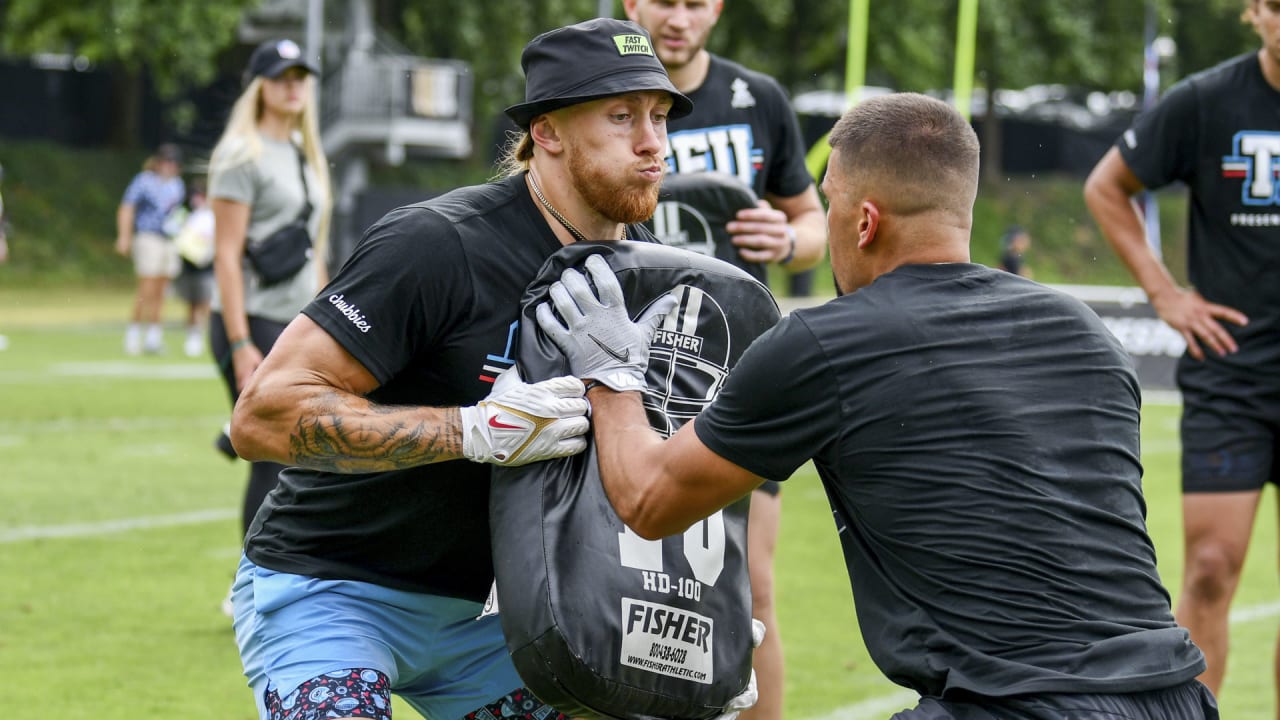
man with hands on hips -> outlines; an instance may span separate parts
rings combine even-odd
[[[711,404],[667,439],[650,430],[640,394],[650,341],[666,302],[633,322],[618,299],[617,281],[599,261],[585,265],[598,295],[577,270],[567,270],[536,314],[540,327],[565,354],[572,374],[586,380],[601,480],[618,517],[645,539],[669,536],[754,490],[764,479],[784,480],[811,458],[829,498],[840,535],[863,640],[886,677],[921,694],[918,706],[892,715],[893,720],[1077,719],[1212,720],[1219,716],[1211,692],[1196,680],[1205,657],[1174,620],[1146,528],[1139,453],[1140,395],[1130,357],[1089,308],[1066,294],[970,261],[969,244],[978,174],[978,142],[972,128],[952,107],[922,95],[903,93],[865,101],[843,115],[830,134],[832,153],[824,184],[833,271],[843,295],[823,305],[794,311],[750,345]]]

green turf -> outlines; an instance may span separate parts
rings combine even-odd
[[[229,621],[217,611],[238,555],[238,508],[246,467],[226,461],[210,445],[229,409],[208,357],[190,360],[180,355],[179,307],[168,307],[170,353],[162,357],[125,358],[120,341],[129,302],[128,292],[0,290],[0,330],[9,344],[0,356],[0,574],[0,677],[20,678],[34,692],[39,718],[111,720],[129,718],[252,719],[252,702],[240,673]],[[788,662],[787,718],[799,720],[838,716],[850,720],[888,717],[882,698],[901,697],[901,691],[883,679],[868,658],[857,631],[847,579],[826,500],[815,476],[807,469],[787,484],[777,567],[780,621]],[[1275,498],[1269,490],[1236,608],[1267,608],[1259,617],[1233,625],[1232,659],[1223,698],[1223,718],[1273,718],[1270,659],[1277,625]],[[1166,583],[1176,589],[1181,569],[1177,480],[1176,408],[1152,406],[1144,414],[1144,455],[1150,522]],[[29,537],[54,529],[140,517],[188,522],[81,537]],[[214,518],[192,523],[189,513],[210,512]],[[415,717],[402,703],[396,703],[398,717]]]

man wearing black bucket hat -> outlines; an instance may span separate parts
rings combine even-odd
[[[521,296],[543,262],[561,247],[585,239],[653,239],[637,224],[652,214],[663,169],[666,118],[689,112],[692,104],[671,85],[643,30],[628,22],[602,18],[548,32],[532,40],[523,53],[527,97],[507,112],[527,132],[520,172],[392,211],[369,229],[336,277],[285,331],[248,383],[232,417],[232,439],[241,457],[289,464],[249,530],[233,597],[237,641],[263,719],[301,711],[319,716],[388,717],[392,692],[429,718],[558,718],[523,687],[509,658],[497,616],[479,616],[493,580],[488,521],[489,465],[517,465],[581,452],[587,425],[582,383],[570,377],[525,384],[512,369]]]

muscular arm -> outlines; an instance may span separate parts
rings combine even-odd
[[[354,473],[397,469],[464,458],[459,408],[402,407],[376,404],[362,397],[379,385],[374,377],[331,336],[307,316],[299,315],[287,328],[252,377],[236,405],[232,422],[232,441],[239,455],[249,461],[265,460],[335,472]]]
[[[620,518],[638,534],[647,539],[655,539],[678,533],[752,491],[763,479],[714,453],[703,444],[694,431],[695,418],[666,440],[649,427],[639,392],[619,393],[599,385],[589,392],[601,478],[607,495]]]
[[[1083,188],[1086,204],[1105,237],[1147,295],[1160,317],[1183,336],[1193,358],[1203,359],[1202,342],[1219,355],[1237,351],[1237,344],[1218,320],[1223,320],[1240,325],[1247,323],[1247,317],[1233,308],[1208,302],[1195,291],[1180,288],[1165,265],[1146,242],[1143,222],[1131,197],[1145,188],[1113,146],[1089,175]]]

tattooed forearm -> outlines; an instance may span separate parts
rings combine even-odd
[[[361,398],[334,392],[311,399],[308,411],[301,414],[290,436],[290,458],[295,465],[336,472],[351,473],[398,469],[462,458],[460,416],[456,408],[425,409],[418,407],[376,405]]]

